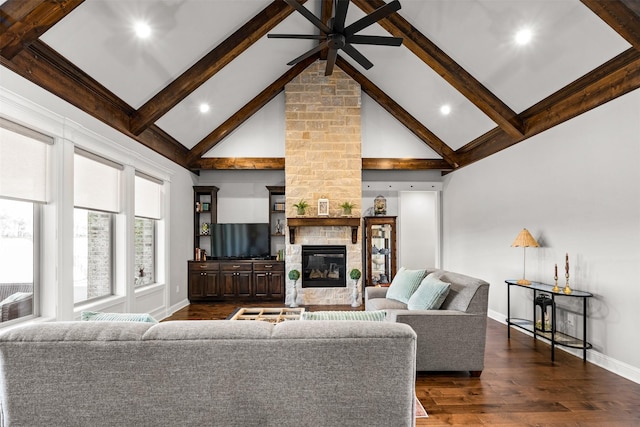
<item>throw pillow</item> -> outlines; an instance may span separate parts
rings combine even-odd
[[[408,270],[403,267],[401,267],[393,279],[386,294],[386,298],[396,300],[406,304],[411,296],[419,286],[426,273],[424,269],[418,270]]]
[[[301,320],[353,320],[376,321],[384,321],[387,312],[380,310],[376,311],[333,311],[303,312],[302,315]]]
[[[407,306],[408,310],[435,310],[440,308],[449,293],[450,288],[450,284],[442,281],[430,274],[422,280],[421,284],[408,301]]]
[[[87,311],[83,311],[81,314],[81,321],[114,321],[133,322],[137,322],[158,323],[158,321],[150,315],[146,313],[107,313]]]

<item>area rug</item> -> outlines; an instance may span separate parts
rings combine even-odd
[[[428,415],[426,411],[421,403],[416,396],[415,401],[415,418],[428,418]]]

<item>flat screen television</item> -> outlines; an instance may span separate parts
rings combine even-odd
[[[210,230],[212,242],[212,246],[210,256],[216,259],[227,259],[225,258],[240,259],[267,258],[270,256],[269,223],[221,223],[212,225]]]

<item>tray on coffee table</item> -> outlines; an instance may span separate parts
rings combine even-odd
[[[272,323],[278,323],[291,320],[299,320],[306,308],[276,308],[254,307],[247,307],[245,308],[240,308],[231,316],[230,320],[247,320],[264,321]]]

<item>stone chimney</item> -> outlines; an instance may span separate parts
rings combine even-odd
[[[329,200],[329,217],[340,217],[342,213],[340,206],[344,201],[356,204],[351,216],[359,218],[362,212],[361,201],[361,87],[339,68],[335,67],[332,76],[324,76],[325,61],[317,61],[285,86],[285,157],[286,210],[289,217],[297,216],[293,205],[303,198],[310,204],[306,217],[318,217],[318,199],[325,198]],[[301,245],[345,245],[347,250],[347,274],[353,267],[362,270],[362,226],[358,230],[358,243],[352,243],[351,228],[346,226],[306,226],[297,228],[294,243],[290,243],[287,229],[286,258],[287,272],[294,268],[302,272],[301,259]],[[299,292],[298,304],[350,304],[353,282],[347,277],[347,288],[306,288]],[[287,278],[287,305],[291,302],[292,285]]]

